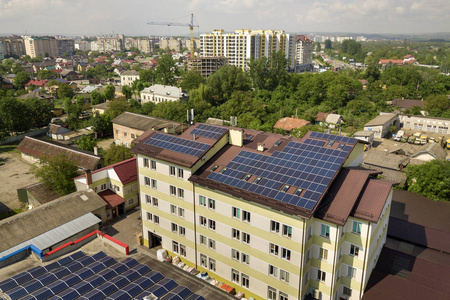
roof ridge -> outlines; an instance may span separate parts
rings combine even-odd
[[[32,140],[42,142],[47,144],[50,145],[64,149],[80,154],[97,158],[100,158],[94,154],[90,154],[83,152],[75,150],[77,149],[72,149],[67,147],[61,146],[63,145],[58,145],[54,143],[49,142],[44,140],[37,139],[27,136],[24,138],[28,138]]]

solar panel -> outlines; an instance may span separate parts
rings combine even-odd
[[[107,267],[104,264],[98,261],[96,262],[95,262],[87,266],[86,267],[86,268],[91,270],[95,273],[97,273],[105,269]]]
[[[33,293],[34,299],[39,300],[44,300],[49,298],[55,295],[49,288],[43,287],[43,288]]]
[[[94,260],[98,260],[103,258],[107,256],[103,251],[101,251],[97,253],[92,256],[92,257]]]
[[[142,277],[138,279],[133,282],[138,285],[144,290],[148,289],[150,287],[154,284],[154,282],[148,278],[144,277]]]
[[[28,294],[29,294],[26,289],[21,286],[19,286],[11,290],[6,293],[9,297],[12,300],[18,299],[27,295]]]
[[[18,285],[24,284],[25,283],[33,279],[33,276],[27,272],[24,272],[20,274],[16,276],[12,277],[12,279],[14,279]]]
[[[80,295],[75,289],[71,288],[68,289],[62,292],[57,295],[58,298],[56,299],[70,300],[77,299]]]
[[[91,270],[86,268],[82,268],[84,269],[81,269],[75,272],[74,274],[78,275],[80,278],[84,280],[85,279],[93,275],[95,273]]]
[[[118,262],[117,261],[117,260],[111,257],[107,256],[103,258],[98,261],[100,262],[106,266],[107,267],[108,267]]]
[[[168,293],[171,294],[176,295],[180,297],[180,299],[185,299],[193,293],[190,289],[184,286],[177,286],[172,290]],[[165,300],[167,296],[165,296],[161,299],[164,300]]]
[[[35,278],[47,272],[45,268],[42,266],[38,266],[36,267],[31,269],[27,271],[33,278]]]
[[[75,272],[75,271],[80,269],[84,266],[77,261],[74,261],[70,263],[65,266],[70,272]]]
[[[106,282],[106,280],[102,277],[96,274],[86,279],[85,281],[89,283],[94,287],[97,287]]]
[[[69,256],[74,260],[76,260],[86,255],[81,251],[77,251],[79,252],[76,252]]]
[[[140,264],[138,265],[134,267],[133,266],[133,270],[137,271],[141,276],[150,272],[151,270],[152,269],[148,266],[143,264]]]
[[[122,273],[129,269],[126,265],[119,263],[117,264],[116,264],[110,267],[110,269],[116,271],[118,275],[119,274]]]
[[[140,286],[139,285],[132,282],[133,283],[131,283],[123,288],[122,291],[126,292],[126,293],[132,297],[133,297],[141,293],[144,289]]]
[[[92,257],[88,256],[84,256],[86,257],[83,257],[77,260],[80,263],[84,266],[86,266],[94,262],[95,261]]]
[[[87,281],[83,281],[73,286],[72,288],[77,291],[80,295],[82,295],[92,290],[93,288],[90,283],[86,282]]]
[[[47,270],[45,271],[50,271],[55,269],[61,266],[61,264],[57,261],[55,262],[54,262],[43,267]]]
[[[195,294],[194,294],[190,296],[185,300],[205,300],[207,299],[202,296]]]
[[[165,278],[160,272],[156,271],[151,271],[151,272],[145,275],[145,277],[149,279],[154,283],[158,282],[164,278]]]
[[[11,278],[6,280],[5,280],[0,283],[0,291],[4,292],[9,290],[18,286],[17,282]]]
[[[64,278],[60,279],[61,281],[65,282],[68,286],[72,286],[81,281],[82,279],[76,274],[70,274]]]
[[[113,270],[109,269],[106,269],[102,271],[97,274],[102,277],[107,281],[116,276],[117,276],[117,272]]]
[[[120,263],[124,264],[130,268],[131,268],[139,264],[139,263],[136,259],[132,258],[128,258],[123,261]]]
[[[52,272],[58,279],[66,276],[72,273],[71,272],[71,271],[65,267],[61,268],[63,269],[58,269]]]
[[[206,144],[200,142],[188,140],[177,136],[173,136],[160,133],[156,133],[156,134],[149,138],[145,143],[145,144],[168,150],[174,151],[180,153],[195,157],[201,156],[210,146]]]
[[[164,286],[167,290],[171,290],[179,285],[172,279],[168,278],[165,278],[158,282],[158,284]]]
[[[133,281],[142,276],[136,271],[132,269],[129,270],[125,271],[122,275],[129,279],[131,281]]]
[[[109,282],[107,282],[97,288],[97,290],[101,291],[106,296],[111,294],[117,291],[120,288],[118,288],[113,284]]]
[[[122,275],[118,275],[117,277],[113,278],[110,282],[115,285],[118,289],[120,289],[126,285],[130,283],[130,280]]]
[[[69,286],[66,282],[60,279],[52,283],[47,286],[54,294],[55,295],[68,288]]]
[[[105,294],[101,291],[97,289],[95,289],[82,296],[78,299],[96,300],[104,299],[107,295]]]
[[[151,287],[147,290],[145,294],[148,295],[150,295],[152,293],[157,297],[161,297],[167,293],[168,291],[165,287],[158,284],[155,284],[155,285]]]
[[[192,135],[194,135],[212,139],[216,140],[220,138],[224,133],[228,131],[229,130],[225,128],[212,125],[204,124],[200,124],[189,133]]]
[[[129,295],[125,292],[121,290],[119,291],[118,291],[106,298],[108,300],[127,300],[131,299],[130,295]]]

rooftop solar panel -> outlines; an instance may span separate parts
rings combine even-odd
[[[95,262],[85,267],[86,268],[91,270],[95,273],[97,273],[105,269],[107,267],[104,264],[98,261]]]
[[[71,274],[71,272],[68,268],[64,267],[63,268],[55,270],[52,272],[58,279],[66,276],[70,274]]]
[[[81,269],[75,272],[74,274],[78,275],[80,278],[84,280],[85,279],[93,275],[94,273],[93,271],[87,268],[82,268],[84,269]]]
[[[104,299],[107,295],[106,295],[101,291],[97,289],[94,289],[81,297],[78,299],[96,300]]]
[[[8,295],[11,300],[13,300],[18,299],[27,295],[28,294],[29,294],[26,289],[21,286],[19,286],[11,290],[4,294]]]
[[[119,289],[120,289],[130,283],[130,280],[124,276],[122,275],[118,275],[118,276],[114,278],[111,280],[109,281],[112,283]]]
[[[18,286],[17,282],[11,278],[0,282],[0,291],[4,292],[9,290]]]
[[[95,288],[106,282],[106,280],[102,277],[96,274],[92,276],[86,279],[85,278],[85,282],[87,282],[92,286]]]
[[[19,274],[16,276],[12,277],[18,285],[23,284],[33,279],[33,277],[30,273],[26,272],[22,272],[24,273]]]
[[[45,271],[50,271],[57,268],[61,266],[61,264],[57,261],[52,263],[51,263],[43,267],[47,270]]]
[[[194,294],[190,296],[185,300],[206,300],[206,298],[204,298],[204,297],[197,294]]]
[[[165,296],[161,298],[161,300],[178,299],[185,299],[192,294],[192,291],[188,288],[184,286],[177,286],[166,295]]]
[[[69,288],[69,285],[64,281],[60,279],[52,283],[47,286],[55,295],[59,293],[68,288]]]
[[[173,279],[169,278],[164,278],[159,282],[157,283],[163,286],[168,290],[172,290],[174,288],[178,286],[178,285]]]
[[[138,284],[131,282],[133,283],[131,283],[123,288],[122,291],[126,292],[126,293],[132,297],[133,297],[141,293],[144,289],[140,286]]]
[[[34,299],[39,300],[44,300],[49,298],[55,295],[49,288],[44,287],[39,290],[33,293]]]
[[[107,256],[99,260],[99,262],[103,263],[106,267],[108,267],[118,262],[117,261],[117,260],[111,257]]]
[[[94,260],[91,256],[87,256],[83,257],[77,260],[77,262],[81,263],[84,266],[90,265],[91,263],[95,262],[95,258]]]
[[[109,282],[107,282],[97,288],[97,290],[101,291],[106,296],[111,294],[117,291],[119,288],[113,284]]]
[[[75,289],[71,288],[68,289],[62,292],[57,295],[58,298],[56,299],[70,300],[77,299],[80,295]],[[55,298],[54,296],[53,298]]]
[[[158,282],[164,278],[165,278],[160,272],[156,271],[151,271],[151,272],[145,275],[145,277],[153,281],[153,283],[154,283]]]
[[[133,281],[142,276],[136,271],[132,269],[129,270],[128,270],[121,274],[131,281]]]
[[[130,268],[131,268],[139,264],[139,263],[136,259],[132,258],[128,258],[123,261],[120,263],[124,264]]]
[[[94,260],[98,260],[107,256],[105,252],[101,251],[97,253],[92,256],[92,257]]]
[[[91,284],[85,281],[83,281],[73,286],[72,288],[77,291],[80,295],[82,295],[92,290],[93,290],[93,288]]]
[[[76,274],[71,274],[63,278],[59,280],[61,280],[67,284],[68,286],[72,286],[81,281],[82,279]]]
[[[177,136],[173,136],[160,133],[156,133],[156,134],[149,138],[145,143],[145,144],[168,150],[174,151],[180,153],[195,157],[201,156],[210,146],[206,144],[200,142],[188,140]]]
[[[200,124],[189,133],[192,135],[196,134],[195,135],[199,136],[216,140],[220,138],[224,133],[228,131],[228,129],[212,125],[204,124]]]
[[[152,269],[148,266],[143,264],[140,264],[138,265],[134,267],[133,266],[133,270],[137,271],[141,276],[150,272],[151,270]]]
[[[129,269],[128,266],[125,265],[120,263],[118,263],[110,267],[110,269],[115,271],[119,274],[123,273],[124,272]]]
[[[144,290],[148,289],[150,287],[154,284],[154,282],[148,278],[144,277],[142,277],[138,279],[133,282],[138,285]]]
[[[42,266],[38,266],[34,268],[33,268],[28,271],[27,272],[34,278],[35,278],[47,272],[45,268]]]
[[[106,269],[102,271],[97,274],[102,277],[107,281],[116,276],[117,276],[118,273],[115,271],[110,269]]]
[[[158,284],[155,284],[142,294],[144,295],[144,296],[152,294],[157,297],[161,297],[167,293],[168,291],[165,287]]]

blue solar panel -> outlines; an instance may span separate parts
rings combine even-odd
[[[117,291],[119,288],[117,287],[113,284],[109,282],[107,282],[97,288],[97,290],[101,291],[103,294],[108,295],[109,295]]]
[[[61,264],[57,261],[55,262],[54,262],[43,267],[47,270],[45,271],[50,271],[55,269],[61,266]]]
[[[73,261],[74,259],[72,257],[68,256],[66,257],[65,257],[57,261],[58,262],[60,266],[67,264]]]
[[[118,291],[106,298],[106,300],[127,300],[131,299],[130,294],[129,296],[126,292],[119,290],[121,291]]]
[[[38,266],[36,267],[31,269],[27,272],[34,278],[35,278],[47,272],[47,270],[42,266]]]
[[[158,284],[155,284],[155,285],[149,288],[144,294],[145,295],[149,295],[152,293],[157,297],[161,297],[167,293],[168,291],[165,287]]]
[[[92,256],[93,259],[96,260],[101,260],[99,259],[103,258],[107,256],[103,251],[101,251],[97,253]]]
[[[6,280],[5,280],[0,283],[0,291],[4,292],[9,290],[18,286],[17,282],[11,278]]]
[[[117,286],[118,289],[120,289],[126,285],[130,283],[130,280],[122,275],[119,275],[116,277],[109,281],[116,286]]]
[[[77,299],[80,295],[77,291],[72,288],[70,288],[58,294],[56,299],[70,300]],[[54,296],[53,298],[55,298]]]
[[[99,276],[101,276],[107,281],[116,276],[117,276],[117,272],[113,270],[109,269],[106,269],[98,273]]]
[[[151,268],[146,265],[142,264],[140,264],[138,265],[134,267],[133,266],[133,270],[137,271],[141,276],[150,272],[151,270]]]
[[[184,286],[177,286],[171,291],[169,292],[179,296],[181,299],[185,299],[193,293],[190,289]]]
[[[110,267],[110,269],[116,271],[118,275],[119,274],[122,273],[129,269],[126,265],[119,263],[117,264],[116,264]]]
[[[47,286],[55,295],[68,288],[69,286],[66,282],[60,279],[52,283]]]
[[[81,251],[77,251],[79,252],[76,252],[69,256],[74,260],[76,260],[84,256],[87,256]]]
[[[169,150],[184,154],[195,157],[201,156],[210,146],[206,144],[195,141],[188,140],[177,136],[173,136],[160,133],[156,133],[156,134],[149,138],[145,143],[145,144],[153,146],[160,148]]]
[[[13,277],[12,277],[17,283],[19,285],[23,284],[33,279],[33,276],[27,272],[24,272],[20,274]]]
[[[81,269],[75,272],[74,274],[78,275],[80,278],[84,280],[85,279],[93,275],[95,273],[91,270],[86,268],[82,268],[84,269]]]
[[[131,268],[139,264],[139,263],[136,259],[132,258],[128,258],[123,261],[120,263],[124,264],[130,268]]]
[[[154,284],[154,282],[148,278],[144,277],[142,277],[138,279],[133,282],[138,285],[144,290],[148,289],[150,287]]]
[[[77,260],[80,263],[84,266],[86,266],[96,261],[91,257],[89,256],[84,256],[86,257],[83,257]]]
[[[60,279],[61,280],[67,284],[68,286],[72,286],[81,281],[82,280],[78,275],[74,274],[70,274],[64,278]]]
[[[154,283],[158,282],[164,278],[165,278],[160,272],[156,271],[151,271],[151,272],[145,275],[145,277],[153,281],[153,283]]]
[[[202,296],[195,294],[194,294],[190,296],[185,300],[205,300],[207,299]]]
[[[132,297],[133,297],[141,293],[144,289],[138,285],[134,283],[130,283],[129,285],[125,286],[122,290]]]
[[[107,295],[105,294],[101,291],[97,289],[95,289],[89,292],[85,295],[84,296],[79,298],[80,299],[95,300],[99,300],[104,299]]]
[[[64,267],[60,269],[58,269],[52,272],[55,276],[59,279],[68,275],[71,274],[71,271],[65,267]]]
[[[21,286],[20,286],[8,291],[8,293],[7,294],[11,300],[13,300],[18,299],[27,295],[28,294],[29,294],[26,289]]]
[[[168,278],[164,278],[159,282],[157,283],[163,286],[168,290],[171,290],[177,286],[179,285],[172,279]]]
[[[45,287],[33,293],[34,298],[37,300],[44,300],[49,298],[55,295],[51,290]]]
[[[216,140],[220,138],[224,133],[228,131],[228,129],[212,125],[204,124],[199,124],[196,128],[191,131],[190,134],[193,135],[204,137]]]
[[[65,264],[65,268],[67,268],[70,272],[74,272],[82,268],[83,266],[82,264],[77,261],[74,261],[70,263],[66,265]]]
[[[126,271],[121,275],[124,276],[130,280],[131,281],[133,281],[138,278],[142,276],[136,271],[132,269]]]
[[[73,286],[72,288],[77,291],[80,295],[82,295],[92,290],[93,288],[90,283],[86,282],[87,281],[83,281]]]
[[[104,264],[98,261],[96,262],[95,262],[87,266],[86,267],[86,268],[91,270],[95,273],[97,273],[105,269],[107,267]]]
[[[106,282],[106,280],[102,277],[96,274],[86,279],[85,278],[85,282],[87,282],[92,286],[95,288]]]
[[[105,257],[99,260],[99,262],[100,262],[106,266],[107,267],[108,267],[117,263],[117,260],[111,257],[107,256],[108,257]]]

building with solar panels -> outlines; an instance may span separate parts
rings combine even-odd
[[[208,274],[217,281],[234,287],[237,292],[242,292],[246,298],[280,300],[303,299],[307,294],[319,299],[360,299],[385,241],[392,194],[392,183],[377,178],[380,172],[360,168],[364,145],[355,139],[310,131],[301,139],[252,130],[201,124],[195,124],[179,136],[149,131],[141,136],[132,149],[137,155],[144,243],[150,248],[161,246],[173,257],[178,256],[184,263]]]

